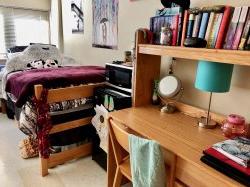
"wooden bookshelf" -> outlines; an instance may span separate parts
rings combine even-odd
[[[179,111],[174,114],[165,114],[160,112],[160,108],[151,105],[153,89],[153,81],[160,78],[161,56],[170,56],[180,58],[195,60],[204,60],[250,66],[250,51],[244,51],[223,50],[209,49],[159,46],[147,44],[147,41],[142,31],[138,31],[136,41],[136,59],[133,80],[133,108],[122,110],[109,114],[113,119],[121,123],[129,129],[131,129],[144,137],[158,141],[162,147],[168,150],[167,155],[177,156],[175,179],[186,185],[174,185],[177,186],[203,186],[212,187],[216,186],[225,187],[231,186],[234,187],[243,185],[212,168],[200,161],[202,155],[202,151],[216,143],[225,139],[219,127],[215,129],[203,129],[198,127],[197,119],[207,113],[203,110],[183,103],[176,102],[176,106]],[[112,187],[115,175],[115,158],[111,148],[109,147],[108,159],[108,187]],[[213,119],[220,123],[226,117],[216,114],[212,114]],[[165,159],[167,165],[169,160]],[[111,143],[109,138],[109,146]]]
[[[188,59],[195,60],[203,60],[212,61],[216,62],[233,64],[238,65],[243,65],[250,66],[250,51],[230,50],[216,49],[194,48],[181,47],[163,46],[157,45],[143,44],[139,44],[139,53],[142,54],[154,55],[163,56],[172,56],[172,57]]]

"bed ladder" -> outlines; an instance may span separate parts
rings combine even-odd
[[[49,158],[45,159],[40,156],[41,168],[41,175],[44,176],[48,175],[48,169],[64,163],[73,159],[74,159],[89,155],[92,153],[92,143],[87,143],[68,150],[63,151],[59,153],[51,154]],[[76,86],[74,86],[65,88],[51,89],[48,90],[47,102],[48,104],[58,102],[69,100],[84,98],[93,96],[95,86],[98,87],[103,85],[102,83],[93,84]],[[92,116],[79,119],[64,123],[59,124],[52,127],[50,134],[52,134],[60,132],[87,125],[91,123]],[[34,88],[35,92],[35,96],[38,100],[41,98],[41,94],[43,89],[43,85],[35,85]]]

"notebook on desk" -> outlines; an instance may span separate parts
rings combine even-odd
[[[205,155],[201,157],[201,161],[217,170],[239,182],[247,186],[250,186],[250,179],[249,181],[250,175],[250,168],[246,168],[240,165],[229,159],[225,156],[211,147],[203,152],[204,154]]]

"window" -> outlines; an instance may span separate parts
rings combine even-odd
[[[0,54],[6,53],[6,50],[11,47],[21,45],[29,45],[29,43],[49,43],[49,12],[47,11],[29,10],[25,9],[0,7]]]

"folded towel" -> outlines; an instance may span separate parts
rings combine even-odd
[[[130,158],[131,168],[133,187],[165,187],[166,185],[166,174],[164,161],[163,154],[162,154],[160,146],[156,141],[144,139],[133,135],[129,135],[129,144]]]

